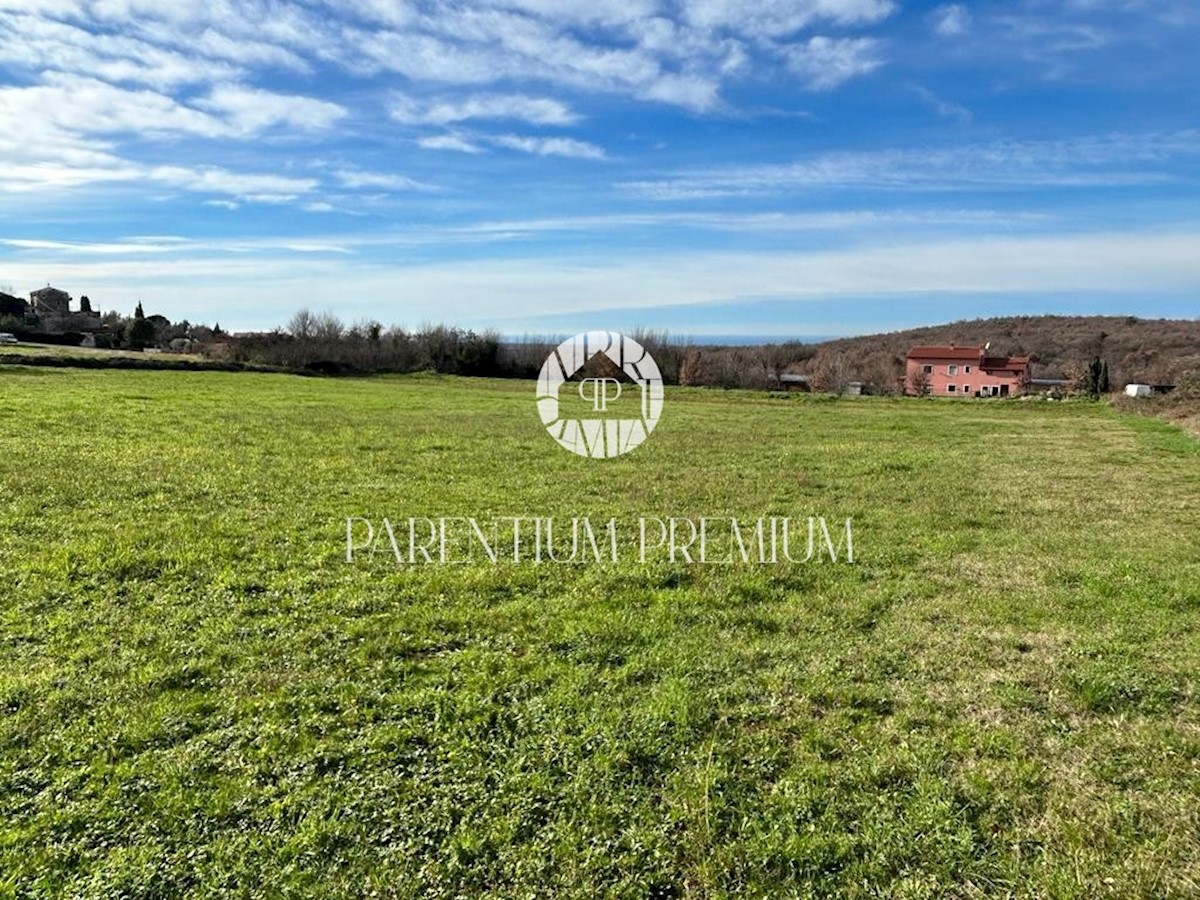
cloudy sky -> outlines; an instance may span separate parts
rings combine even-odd
[[[1200,316],[1200,5],[1188,0],[1001,0],[942,4],[900,0],[530,0],[0,0],[0,285],[22,295],[49,282],[106,309],[154,311],[240,330],[282,325],[298,307],[409,325],[440,321],[517,333],[650,326],[687,334],[835,335],[1005,313],[1117,313]]]

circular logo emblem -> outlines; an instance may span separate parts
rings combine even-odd
[[[595,458],[609,458],[621,455],[639,446],[656,426],[663,406],[663,384],[660,370],[651,355],[637,341],[615,332],[593,331],[576,335],[560,344],[545,361],[538,378],[537,401],[540,417],[552,437],[563,447],[581,456]]]

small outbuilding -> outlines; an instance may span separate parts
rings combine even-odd
[[[787,391],[792,390],[807,391],[811,390],[810,380],[808,376],[800,373],[788,373],[786,372],[778,375],[771,373],[767,375],[767,381],[777,383],[779,390]]]

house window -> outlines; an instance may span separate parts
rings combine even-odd
[[[970,374],[971,372],[971,367],[970,365],[966,365],[965,367],[964,365],[964,373],[966,374]]]
[[[922,370],[923,370],[923,374],[927,375],[931,375],[933,372],[933,365],[923,365]]]
[[[956,393],[956,385],[950,383],[947,387],[947,393]]]
[[[971,388],[969,384],[965,384],[963,387],[963,393],[969,395],[971,392]]]
[[[948,375],[953,376],[957,374],[958,369],[957,365],[948,365],[947,370]]]

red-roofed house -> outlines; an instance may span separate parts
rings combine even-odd
[[[907,355],[905,389],[909,395],[927,394],[937,396],[971,397],[978,396],[1012,396],[1020,393],[1028,386],[1031,370],[1031,356],[1011,357],[987,356],[987,346],[958,347],[952,346],[914,346]]]

